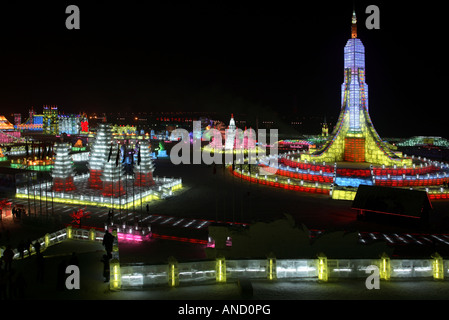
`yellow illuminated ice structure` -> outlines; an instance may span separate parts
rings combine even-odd
[[[120,264],[118,259],[111,259],[110,264],[110,289],[113,290],[119,290],[121,287],[121,277]]]
[[[404,166],[402,165],[412,166],[412,159],[402,157],[402,153],[392,150],[385,142],[381,140],[372,123],[369,115],[366,109],[362,108],[360,111],[361,127],[361,132],[354,133],[349,130],[349,108],[343,107],[337,124],[332,133],[322,147],[317,150],[312,150],[308,153],[301,154],[301,160],[324,162],[339,162],[348,160],[345,156],[345,147],[347,152],[350,143],[354,141],[363,141],[364,149],[364,162],[388,166]]]
[[[383,253],[380,260],[380,264],[379,273],[380,279],[385,280],[390,280],[391,270],[390,263],[390,259],[387,254]]]
[[[47,233],[44,238],[45,248],[47,248],[50,244],[50,235]]]
[[[89,240],[91,241],[95,241],[96,239],[96,233],[95,229],[91,228],[89,231]]]
[[[437,253],[436,253],[432,256],[433,260],[432,262],[433,270],[433,278],[436,280],[443,280],[444,278],[444,269],[443,258]]]
[[[113,246],[113,251],[114,253],[118,253],[119,250],[118,245],[118,241],[114,241]],[[117,229],[113,229],[111,233],[115,239],[118,239],[118,234]]]
[[[327,282],[328,280],[328,271],[327,258],[324,254],[320,253],[318,256],[317,264],[318,274],[318,278],[320,281]]]
[[[356,190],[337,189],[336,189],[335,188],[332,192],[332,199],[339,200],[354,200],[355,196],[357,192]]]
[[[215,266],[216,272],[216,282],[223,283],[227,282],[226,281],[226,259],[223,257],[218,257],[216,260],[216,268]]]
[[[277,273],[276,258],[272,254],[268,256],[267,261],[267,279],[269,280],[273,280],[277,279]]]
[[[175,287],[179,285],[179,277],[178,264],[177,260],[173,257],[169,257],[168,262],[168,285],[171,287]]]
[[[118,209],[128,209],[143,204],[143,203],[161,199],[161,196],[172,195],[176,191],[182,189],[182,182],[180,178],[170,186],[166,185],[162,192],[152,193],[146,196],[138,197],[133,198],[133,197],[128,198],[128,202],[123,204],[119,202],[118,198],[113,202],[109,202],[106,197],[100,196],[101,201],[89,200],[93,197],[88,197],[82,194],[78,194],[74,193],[75,196],[71,196],[71,192],[63,193],[58,193],[51,199],[55,202],[73,205],[103,206]],[[26,199],[29,197],[27,187],[21,187],[23,188],[17,188],[15,198]],[[44,196],[40,196],[37,192],[33,197],[37,200],[47,200],[44,190]],[[50,198],[50,193],[47,197]]]
[[[69,225],[69,226],[66,227],[66,231],[67,239],[72,239],[73,237],[72,228],[73,227]]]

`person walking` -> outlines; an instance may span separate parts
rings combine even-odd
[[[112,253],[113,247],[114,237],[110,232],[106,230],[102,243],[109,258],[112,258]]]
[[[75,252],[72,252],[72,254],[69,260],[69,261],[68,265],[72,265],[79,266],[79,264],[78,257],[77,257]]]
[[[64,259],[62,259],[58,265],[57,271],[57,275],[56,288],[58,291],[64,291],[65,289],[66,271],[67,265],[67,261]]]
[[[35,253],[38,254],[40,253],[40,248],[41,246],[39,241],[37,239],[34,244]]]
[[[40,252],[36,254],[37,268],[36,267],[37,275],[37,280],[39,283],[43,283],[44,281],[44,258],[42,254]]]
[[[14,292],[13,293],[13,298],[23,300],[25,297],[25,289],[27,285],[24,276],[22,272],[18,272],[20,273],[15,277],[13,285]]]
[[[14,253],[10,245],[9,244],[5,250],[4,249],[3,255],[3,259],[5,263],[5,270],[6,272],[10,272],[12,269],[12,262],[14,255]]]
[[[113,222],[112,218],[112,214],[111,210],[108,211],[108,216],[107,221],[108,227],[111,223],[112,222]]]
[[[28,257],[31,257],[32,249],[32,243],[30,239],[27,239],[26,244],[25,242],[25,247],[28,252]]]
[[[21,240],[18,245],[18,246],[17,250],[18,248],[20,258],[23,259],[24,257],[25,244],[23,240]]]

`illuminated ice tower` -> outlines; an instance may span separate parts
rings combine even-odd
[[[45,105],[43,108],[43,133],[46,134],[54,134],[52,135],[58,134],[59,129],[58,120],[58,107],[56,106],[49,106]]]
[[[232,113],[228,129],[226,129],[225,134],[226,141],[225,139],[225,148],[226,150],[230,150],[234,149],[235,140],[236,132],[236,128],[235,121]]]
[[[148,141],[143,140],[139,142],[139,148],[136,161],[135,160],[134,172],[135,176],[134,185],[144,187],[154,185],[153,175],[154,169],[153,160],[152,162],[150,151],[150,146]]]
[[[52,171],[53,183],[53,190],[59,192],[71,191],[75,189],[73,181],[74,172],[73,165],[73,161],[69,155],[69,151],[71,147],[69,143],[55,143],[55,152],[56,154],[54,164]]]
[[[400,152],[396,152],[390,149],[380,138],[373,126],[368,111],[368,86],[365,81],[365,50],[361,40],[357,38],[357,20],[354,11],[352,16],[351,37],[347,42],[344,48],[344,81],[341,87],[341,109],[338,121],[334,129],[321,149],[300,156],[302,160],[312,160],[330,162],[344,161],[353,162],[365,162],[374,164],[395,165],[411,165],[411,160],[403,158]]]
[[[99,123],[95,140],[91,148],[90,155],[88,163],[88,167],[90,171],[89,182],[89,187],[95,189],[102,189],[103,185],[101,177],[105,163],[108,159],[112,141],[112,130],[110,125],[105,123]]]
[[[103,185],[103,190],[102,195],[108,197],[118,197],[124,195],[125,193],[124,185],[125,179],[124,169],[120,157],[120,151],[114,144],[110,149],[109,153],[102,171],[102,175],[101,177]]]

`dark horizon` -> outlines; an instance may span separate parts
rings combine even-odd
[[[1,53],[0,103],[3,116],[15,112],[26,114],[32,106],[39,112],[43,105],[57,105],[64,113],[93,112],[124,112],[195,111],[243,114],[287,122],[304,116],[337,119],[340,110],[341,86],[343,79],[343,48],[349,38],[353,3],[309,4],[245,2],[210,3],[201,1],[188,4],[157,2],[144,5],[135,2],[98,4],[80,3],[81,30],[66,30],[65,25],[65,9],[70,3],[16,5],[7,3],[0,23],[3,33],[3,49]],[[394,3],[354,1],[358,20],[358,36],[365,46],[366,62],[366,81],[369,86],[369,111],[375,127],[381,137],[427,135],[447,137],[443,95],[446,87],[445,74],[447,63],[438,41],[445,39],[442,12],[435,5],[429,8]],[[365,8],[372,3],[380,8],[380,30],[366,30],[365,25]]]

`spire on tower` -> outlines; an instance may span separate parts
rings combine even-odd
[[[352,20],[351,35],[352,38],[357,38],[357,20],[355,12],[355,10],[353,10]]]

